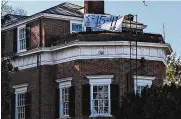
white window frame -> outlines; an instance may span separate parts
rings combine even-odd
[[[134,90],[136,94],[137,90],[137,86],[146,86],[151,87],[152,83],[152,82],[155,78],[156,77],[144,76],[137,76],[137,82],[136,80],[136,76],[135,75],[133,76],[134,80]]]
[[[63,111],[62,98],[62,89],[65,88],[70,88],[71,86],[72,77],[66,77],[68,78],[57,79],[56,82],[60,84],[59,85],[60,95],[59,93],[60,99],[59,97],[60,101],[59,99],[60,103],[59,108],[60,109],[59,112],[59,118],[70,118],[70,116],[68,115],[63,115]]]
[[[111,101],[110,86],[111,82],[112,84],[112,79],[114,75],[88,75],[90,76],[85,76],[89,79],[90,89],[90,100],[91,108],[90,106],[91,110],[90,108],[91,112],[91,115],[88,117],[112,117],[111,112]],[[104,114],[106,113],[100,114],[93,114],[93,102],[92,104],[93,96],[93,86],[96,85],[100,85],[98,84],[103,85],[108,85],[108,101],[109,99],[108,104],[108,113]]]
[[[28,84],[26,83],[24,84],[16,85],[12,86],[15,90],[15,96],[16,94],[15,99],[15,119],[19,119],[18,116],[18,108],[17,110],[18,106],[17,108],[18,104],[18,94],[23,94],[27,92],[27,90]],[[26,98],[25,97],[25,99],[26,99]],[[25,115],[25,114],[24,113],[24,115]]]
[[[71,20],[70,23],[70,33],[73,34],[71,33],[76,33],[76,31],[72,31],[72,24],[82,24],[82,31],[86,30],[85,29],[85,27],[83,27],[83,21],[79,21]]]
[[[22,25],[18,27],[17,30],[17,50],[18,54],[20,52],[28,51],[26,49],[26,25]],[[20,50],[20,41],[19,34],[19,30],[23,28],[25,28],[25,49]]]

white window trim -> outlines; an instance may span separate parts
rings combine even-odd
[[[26,93],[27,91],[28,84],[26,82],[25,84],[15,85],[11,86],[15,89],[15,96],[16,94],[15,101],[15,119],[18,119],[18,113],[17,110],[18,112],[17,107],[18,102],[17,99],[18,101],[18,96],[17,95],[22,93]]]
[[[137,88],[136,86],[138,85],[141,86],[147,86],[147,84],[150,88],[152,84],[152,81],[157,77],[143,76],[137,76],[137,82],[136,79],[136,75],[133,76],[134,80],[134,90],[136,94]]]
[[[83,29],[82,27],[82,31],[86,30],[85,29],[85,27],[83,27],[83,21],[82,23],[82,21],[78,21],[72,20],[70,22],[70,33],[72,34],[73,33],[72,29],[72,25],[73,23],[78,24],[82,24]]]
[[[111,112],[111,100],[110,96],[111,98],[110,91],[110,85],[112,82],[112,78],[115,76],[113,75],[88,75],[90,76],[85,76],[89,79],[90,89],[90,96],[91,100],[90,98],[91,110],[91,115],[88,117],[100,117],[98,116],[103,117],[112,117]],[[98,85],[100,84],[104,84],[108,85],[108,100],[109,98],[108,107],[108,113],[106,114],[93,114],[92,111],[93,113],[92,109],[93,111],[93,106],[92,102],[93,98],[93,87],[94,85]]]
[[[59,99],[60,103],[61,104],[62,100],[62,88],[67,88],[71,87],[71,85],[72,77],[66,77],[68,78],[57,79],[56,82],[59,83],[59,88],[60,92],[59,96],[60,94],[60,101]],[[70,118],[70,116],[68,115],[63,115],[63,109],[62,105],[60,105],[59,106],[59,110],[60,108],[59,113],[59,118]]]
[[[15,89],[15,94],[22,93],[28,92],[27,91],[28,84],[26,82],[25,84],[15,85],[11,86]]]
[[[26,41],[26,24],[22,25],[17,28],[17,51],[18,53],[28,51],[26,49],[20,50],[20,46],[19,37],[19,29],[24,28],[25,28],[25,43]]]

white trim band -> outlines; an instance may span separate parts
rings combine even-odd
[[[130,52],[129,43],[125,41],[119,41],[121,42],[113,41],[109,41],[105,42],[72,42],[66,45],[50,47],[48,48],[35,49],[25,52],[20,53],[18,54],[20,57],[14,61],[12,61],[12,64],[20,70],[28,68],[36,67],[37,65],[37,53],[40,52],[41,54],[41,65],[52,65],[82,59],[103,59],[101,58],[107,59],[112,58],[110,59],[119,58],[130,58]],[[137,58],[140,59],[143,57],[147,60],[161,61],[162,62],[166,65],[166,57],[169,53],[168,49],[169,45],[167,44],[156,44],[146,43],[146,46],[142,43],[138,43],[138,50]],[[132,52],[132,59],[136,59],[135,51],[133,45]]]
[[[25,84],[15,85],[11,86],[15,89],[15,94],[22,93],[23,93],[27,92],[27,88],[28,84],[26,82]]]

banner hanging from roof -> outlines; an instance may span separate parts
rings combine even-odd
[[[95,14],[85,14],[84,17],[84,21],[83,19],[84,25],[85,27],[89,27],[98,29],[103,30],[113,31],[117,32],[121,32],[122,30],[122,25],[124,17],[125,16],[115,16],[111,15]]]

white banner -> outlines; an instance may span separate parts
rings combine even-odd
[[[84,26],[87,27],[97,28],[98,29],[112,31],[121,32],[122,30],[122,21],[123,23],[124,16],[116,16],[110,15],[94,14],[85,14],[84,17]]]

